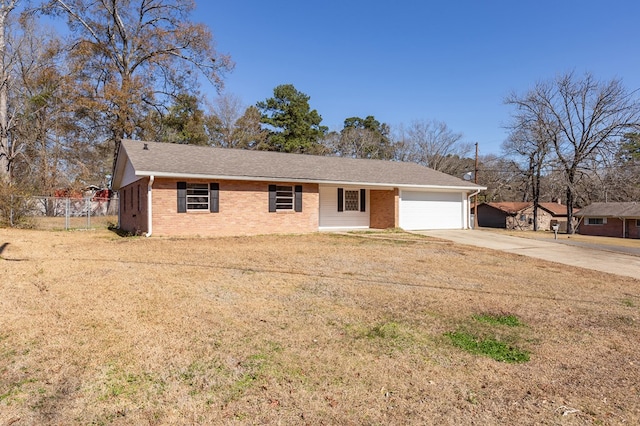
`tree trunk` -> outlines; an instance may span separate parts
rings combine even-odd
[[[533,217],[533,230],[538,232],[538,211],[540,192],[541,170],[540,164],[536,165],[536,170],[533,185],[533,210],[534,208]]]
[[[567,234],[573,235],[575,232],[573,221],[573,208],[574,196],[572,186],[573,188],[573,182],[570,182],[566,189],[567,205]]]
[[[5,32],[6,19],[8,12],[3,7],[0,11],[0,179],[6,181],[10,180],[9,168],[10,164],[10,159],[8,131],[8,105],[7,101],[8,95],[8,81],[5,47],[6,49]]]
[[[574,191],[575,185],[577,164],[575,162],[567,171],[567,178],[568,184],[566,189],[567,203],[567,233],[571,235],[575,234],[573,219]]]
[[[8,84],[9,78],[6,47],[6,32],[7,18],[9,14],[16,6],[18,0],[2,0],[0,3],[0,180],[11,182],[11,175],[10,170],[12,157],[11,148],[9,144]]]

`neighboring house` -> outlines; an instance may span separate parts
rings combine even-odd
[[[553,225],[559,225],[559,232],[567,232],[567,225],[568,221],[567,216],[567,206],[562,204],[559,202],[549,202],[539,203],[538,218],[538,230],[553,230]],[[575,228],[578,219],[574,215],[580,210],[575,208],[573,210],[573,223]],[[533,215],[533,204],[530,209],[531,211],[531,215]]]
[[[534,210],[533,202],[492,202],[490,203],[483,203],[478,206],[478,224],[482,227],[500,228],[514,230],[533,230]],[[558,224],[560,232],[566,232],[567,228],[567,207],[559,203],[539,203],[537,215],[538,230],[552,230],[552,226]]]
[[[529,203],[523,202],[496,202],[492,203],[482,203],[477,207],[478,225],[481,227],[485,227],[509,229],[519,229],[517,226],[519,222],[518,213],[529,205]]]
[[[578,233],[585,235],[604,236],[627,238],[640,238],[640,203],[634,202],[612,202],[608,203],[598,202],[587,206],[575,215],[580,218]]]
[[[118,151],[112,186],[120,194],[119,227],[127,232],[169,236],[174,235],[192,235],[211,236],[274,233],[297,233],[339,229],[379,229],[399,227],[407,230],[430,229],[469,229],[469,197],[485,188],[413,163],[409,163],[205,147],[177,144],[123,140]]]

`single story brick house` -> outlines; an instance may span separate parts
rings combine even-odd
[[[578,233],[583,235],[604,236],[624,238],[640,238],[640,203],[634,202],[597,202],[585,207],[575,215],[580,218],[578,229]]]
[[[346,229],[381,229],[399,227],[407,230],[430,229],[469,229],[469,198],[484,188],[449,175],[412,163],[332,157],[207,147],[178,144],[123,140],[118,150],[111,188],[118,191],[120,201],[119,216],[119,229],[138,234],[166,236],[187,235],[212,236],[284,233],[300,233]]]
[[[492,202],[488,203],[483,203],[478,206],[478,225],[482,227],[500,228],[514,230],[533,230],[534,206],[532,202]],[[557,202],[543,202],[538,204],[537,220],[538,224],[538,230],[552,230],[552,226],[558,224],[560,232],[566,232],[567,228],[567,206]]]

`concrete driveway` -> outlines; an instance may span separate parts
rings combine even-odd
[[[452,241],[456,243],[492,249],[536,258],[559,263],[640,279],[640,256],[625,253],[599,249],[598,246],[582,245],[578,246],[565,244],[555,240],[538,240],[511,236],[484,230],[431,230],[427,231],[414,231],[416,233]]]

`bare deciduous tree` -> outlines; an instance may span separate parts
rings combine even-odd
[[[250,149],[261,149],[266,142],[269,132],[261,127],[261,114],[257,107],[251,105],[245,109],[240,98],[231,94],[225,94],[216,99],[212,108],[207,125],[210,137],[210,143],[214,146],[229,148]]]
[[[550,81],[537,83],[530,91],[523,95],[511,94],[504,102],[516,108],[519,119],[529,123],[538,123],[549,138],[549,143],[564,173],[566,181],[566,197],[569,232],[573,233],[573,210],[576,194],[576,186],[581,168],[585,166],[585,161],[596,159],[604,151],[615,151],[620,137],[631,128],[637,127],[640,117],[640,105],[631,93],[624,88],[621,81],[616,79],[606,82],[598,82],[590,73],[579,79],[574,73],[568,73]]]
[[[488,188],[480,194],[479,198],[487,202],[495,202],[512,201],[525,191],[525,187],[527,183],[521,170],[518,165],[514,161],[504,158],[499,157],[493,154],[480,156],[479,163],[478,183]]]
[[[338,137],[325,138],[326,147],[331,154],[344,157],[391,160],[394,156],[394,147],[390,137],[390,127],[385,123],[380,122],[370,115],[365,118],[355,117],[351,117],[344,120],[344,126]]]
[[[63,68],[63,48],[56,34],[39,26],[30,16],[25,16],[21,21],[20,33],[14,30],[12,39],[15,62],[13,73],[14,84],[10,93],[10,102],[17,118],[13,134],[13,144],[21,155],[14,159],[15,163],[13,169],[14,176],[20,180],[29,180],[33,190],[42,195],[53,195],[54,189],[68,186],[71,172],[68,164],[75,161],[75,155],[82,162],[87,158],[79,158],[86,153],[84,149],[76,151],[65,145],[66,136],[73,132],[74,122],[70,114],[70,110],[73,87]]]
[[[530,189],[523,193],[523,201],[527,201],[528,195],[531,195],[533,203],[533,230],[537,231],[538,226],[537,217],[541,193],[542,172],[547,164],[547,159],[550,149],[550,142],[555,136],[556,129],[548,126],[539,119],[533,120],[529,120],[530,117],[516,115],[513,117],[514,123],[508,138],[503,144],[502,149],[508,155],[519,157],[524,159],[526,163],[525,169],[526,171],[525,177]]]
[[[234,148],[237,144],[234,135],[235,126],[237,121],[241,116],[244,107],[240,98],[231,94],[223,94],[215,100],[211,109],[211,118],[209,128],[211,137],[211,141],[214,146]]]
[[[412,161],[445,173],[460,175],[467,171],[468,166],[464,160],[472,153],[472,144],[462,142],[462,134],[453,131],[443,122],[432,120],[415,120],[408,127],[400,129],[398,139],[397,156],[404,161]]]
[[[602,202],[616,202],[635,201],[640,200],[640,133],[629,133],[624,135],[620,142],[619,150],[611,157],[607,159],[606,164],[593,163],[590,171],[589,178],[593,183],[593,186],[588,193],[588,201],[593,202],[597,201]]]
[[[375,159],[390,159],[393,154],[390,149],[391,145],[383,141],[379,133],[367,128],[349,127],[345,127],[340,133],[338,138],[326,138],[326,142],[331,141],[332,145],[327,147],[329,151],[334,155],[345,157]]]

